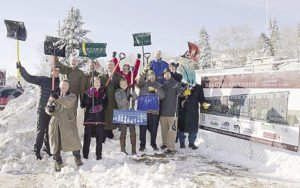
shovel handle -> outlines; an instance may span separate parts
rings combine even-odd
[[[145,58],[148,59],[150,58],[151,54],[152,53],[147,52],[149,53],[144,53]]]
[[[16,88],[21,89],[22,89],[22,86],[19,80],[16,85]]]
[[[19,40],[16,41],[17,53],[17,63],[20,64],[20,51],[19,44]],[[18,68],[17,73],[17,78],[18,82],[17,85],[17,89],[18,87],[22,88],[21,84],[20,83],[20,77],[21,79],[20,72],[20,68]]]
[[[119,54],[119,61],[120,61],[126,58],[126,54],[122,52]]]

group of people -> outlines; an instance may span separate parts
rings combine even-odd
[[[53,156],[55,163],[55,170],[60,171],[62,167],[61,151],[65,152],[72,151],[77,166],[83,165],[80,150],[82,150],[82,154],[85,159],[89,158],[90,143],[92,137],[96,137],[96,160],[102,159],[102,145],[107,138],[112,139],[114,136],[114,130],[117,126],[121,132],[120,137],[120,150],[127,154],[126,147],[126,140],[127,128],[129,128],[131,145],[131,154],[136,156],[136,125],[117,125],[113,124],[113,109],[123,109],[127,110],[134,107],[139,96],[148,95],[156,95],[159,101],[159,109],[147,111],[147,125],[139,125],[139,138],[140,144],[139,151],[143,152],[146,148],[146,137],[147,129],[150,133],[151,141],[151,147],[155,150],[159,150],[157,143],[157,135],[159,123],[161,127],[162,143],[160,148],[166,152],[171,153],[175,153],[175,142],[179,137],[180,148],[185,148],[185,132],[188,132],[189,148],[196,149],[195,142],[198,130],[199,110],[199,105],[205,102],[203,88],[199,85],[190,85],[182,83],[182,75],[176,72],[177,64],[173,62],[169,64],[162,60],[160,51],[158,51],[155,58],[139,72],[141,61],[141,56],[139,53],[133,68],[128,64],[124,64],[121,70],[118,60],[114,51],[112,59],[107,61],[107,71],[99,73],[96,68],[96,61],[89,60],[89,70],[86,74],[78,68],[78,59],[74,56],[70,57],[69,67],[55,59],[55,67],[52,67],[50,77],[44,76],[31,76],[19,62],[17,65],[20,69],[21,75],[27,82],[40,86],[41,90],[41,95],[38,108],[37,134],[34,149],[37,159],[42,159],[41,150],[44,142],[45,146],[44,150],[49,156]],[[85,109],[84,120],[84,130],[83,149],[80,140],[76,121],[78,104],[80,103],[81,108]],[[64,76],[60,81],[59,74]]]

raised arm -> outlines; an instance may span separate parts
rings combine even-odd
[[[24,79],[26,81],[32,84],[39,85],[40,85],[42,81],[42,77],[38,76],[34,76],[29,74],[24,67],[20,65],[20,71],[21,75]]]

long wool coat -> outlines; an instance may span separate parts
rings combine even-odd
[[[61,150],[65,152],[72,151],[81,150],[82,146],[80,140],[78,132],[76,120],[74,112],[74,105],[77,99],[76,95],[72,93],[69,93],[64,96],[59,97],[59,99],[55,100],[56,106],[54,113],[52,115],[49,125],[49,142],[52,155]],[[49,112],[45,111],[49,114]]]

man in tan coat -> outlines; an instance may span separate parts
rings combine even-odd
[[[52,116],[50,121],[49,128],[49,141],[51,152],[55,161],[55,170],[60,172],[62,165],[61,150],[64,152],[72,151],[75,158],[76,165],[78,166],[82,165],[80,153],[81,148],[82,148],[80,140],[76,123],[76,119],[74,111],[75,103],[77,99],[75,94],[69,92],[69,80],[63,80],[60,85],[61,92],[59,97],[58,94],[52,93],[48,103],[55,103],[55,109],[51,109],[46,106],[46,112]]]
[[[60,72],[61,74],[65,74],[67,79],[68,79],[70,84],[70,88],[69,91],[74,94],[75,94],[77,98],[74,109],[75,115],[76,116],[77,116],[78,98],[82,99],[82,97],[86,89],[86,77],[83,71],[78,68],[78,61],[77,57],[71,55],[70,58],[70,66],[66,66],[61,63],[58,63],[58,61],[55,62],[60,65]]]

